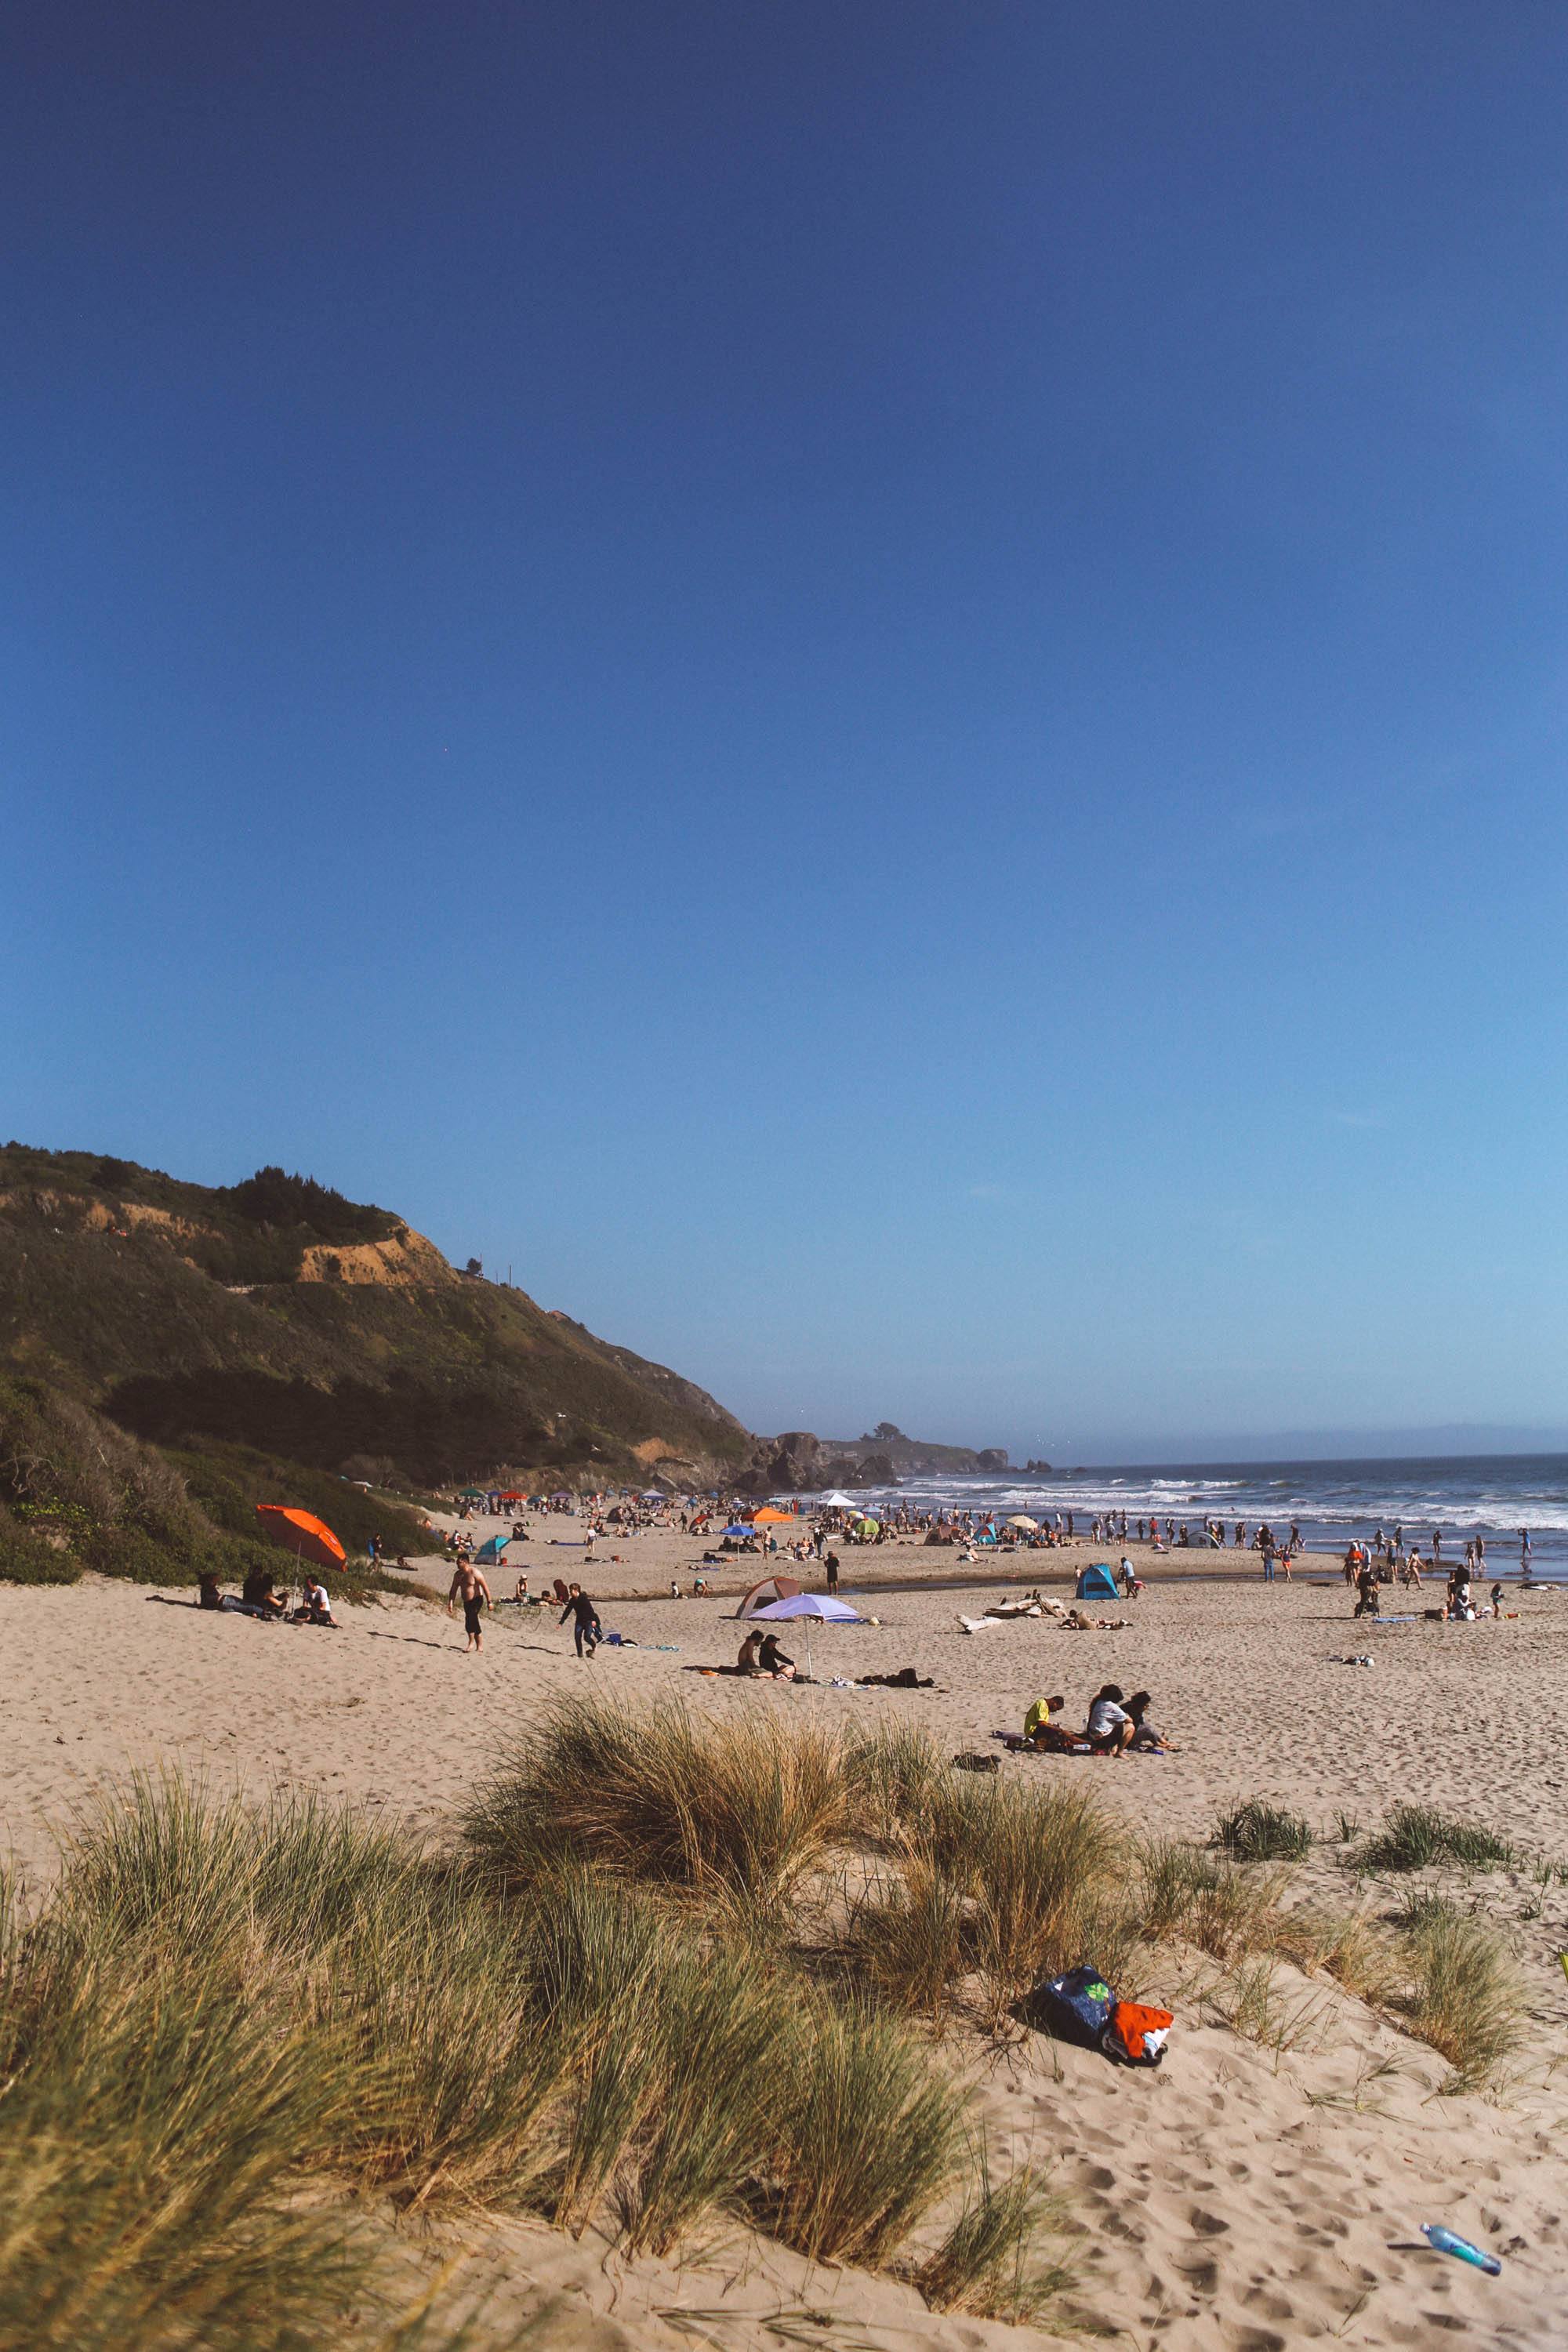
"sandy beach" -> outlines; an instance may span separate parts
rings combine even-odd
[[[487,1620],[482,1656],[464,1655],[461,1624],[414,1598],[345,1610],[337,1633],[214,1616],[129,1584],[92,1580],[65,1590],[0,1589],[0,1634],[7,1664],[0,1729],[4,1833],[25,1873],[47,1873],[53,1838],[111,1777],[167,1766],[260,1794],[279,1784],[316,1789],[441,1835],[497,1752],[552,1702],[592,1687],[637,1706],[678,1697],[695,1707],[861,1724],[883,1715],[922,1725],[953,1750],[992,1750],[1035,1696],[1062,1690],[1075,1717],[1104,1680],[1154,1693],[1152,1718],[1179,1750],[1165,1757],[1005,1759],[1003,1771],[1086,1782],[1141,1828],[1203,1838],[1223,1802],[1251,1793],[1305,1812],[1322,1840],[1298,1875],[1301,1892],[1348,1906],[1358,1895],[1338,1833],[1342,1814],[1367,1828],[1394,1801],[1419,1799],[1488,1825],[1541,1863],[1567,1860],[1568,1592],[1507,1593],[1514,1616],[1468,1626],[1355,1622],[1342,1582],[1186,1576],[1158,1560],[1124,1630],[1070,1634],[1048,1619],[963,1633],[995,1585],[954,1586],[954,1556],[904,1543],[844,1558],[842,1590],[881,1622],[814,1631],[812,1687],[706,1676],[735,1657],[734,1598],[635,1598],[689,1579],[700,1547],[664,1533],[617,1540],[590,1567],[541,1524],[525,1557],[531,1583],[580,1574],[623,1644],[582,1664],[554,1612],[500,1608]],[[1463,1895],[1507,1927],[1531,1990],[1532,2035],[1508,2084],[1491,2095],[1438,2098],[1445,2062],[1323,1980],[1282,1970],[1282,1996],[1300,2006],[1300,2046],[1276,2052],[1230,2030],[1197,1982],[1163,1986],[1179,2021],[1165,2068],[1135,2077],[1037,2036],[1001,2055],[967,2051],[986,2126],[1007,2151],[1050,2157],[1082,2233],[1078,2311],[1128,2345],[1272,2352],[1298,2344],[1541,2346],[1557,2342],[1565,2242],[1561,2195],[1568,1885],[1538,1883],[1529,1862],[1463,1881]],[[679,2273],[510,2223],[486,2240],[481,2263],[511,2324],[552,2291],[563,2296],[547,2340],[563,2345],[774,2345],[762,2315],[808,2304],[837,2315],[824,2343],[1000,2346],[1046,2340],[983,2321],[937,2319],[898,2283],[818,2271],[747,2238]],[[1432,2219],[1510,2250],[1497,2280],[1426,2252],[1415,2233]],[[827,1678],[910,1666],[934,1679],[928,1691],[838,1689]],[[1010,1580],[1058,1589],[1074,1563],[1067,1553],[1026,1555]],[[720,1580],[741,1590],[754,1564],[744,1559]],[[784,1646],[804,1661],[804,1629],[790,1626]],[[660,2313],[722,2312],[689,2326]],[[1370,1884],[1363,1899],[1387,1906],[1394,1890]]]

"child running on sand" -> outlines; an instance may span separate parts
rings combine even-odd
[[[591,1663],[603,1633],[602,1625],[595,1605],[576,1582],[570,1584],[567,1601],[557,1623],[564,1624],[569,1615],[574,1619],[576,1654]]]

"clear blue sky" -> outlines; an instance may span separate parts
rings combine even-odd
[[[32,1142],[105,1149],[215,1181],[276,1160],[401,1210],[438,1241],[709,1384],[755,1427],[905,1428],[1071,1458],[1228,1446],[1250,1432],[1568,1421],[1563,774],[1568,15],[1556,0],[816,5],[589,0],[242,8],[16,0],[0,32],[4,316],[0,423],[6,998],[0,1129]]]

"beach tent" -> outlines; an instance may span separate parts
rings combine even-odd
[[[765,1525],[789,1524],[795,1515],[770,1506],[758,1510],[754,1516],[754,1525],[760,1527]]]
[[[495,1536],[489,1539],[478,1549],[474,1556],[475,1565],[499,1565],[502,1563],[505,1549],[513,1539],[509,1537]]]
[[[1110,1569],[1105,1563],[1085,1566],[1079,1573],[1076,1589],[1076,1599],[1120,1598],[1119,1590]]]
[[[835,1622],[862,1622],[859,1613],[847,1603],[828,1596],[797,1591],[752,1612],[760,1620],[805,1620],[806,1633],[806,1671],[808,1678],[812,1675],[811,1627],[813,1620]]]
[[[816,1507],[823,1509],[832,1509],[853,1510],[858,1508],[850,1496],[840,1490],[833,1490],[821,1497]]]
[[[787,1576],[764,1578],[753,1585],[742,1601],[735,1613],[742,1618],[754,1615],[768,1605],[800,1596],[801,1589],[798,1581]]]
[[[344,1549],[333,1532],[321,1520],[304,1510],[289,1507],[257,1505],[259,1532],[268,1540],[321,1569],[342,1569],[347,1560]]]

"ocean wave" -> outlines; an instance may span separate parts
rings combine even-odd
[[[1518,1528],[1529,1527],[1538,1564],[1568,1559],[1568,1465],[1563,1457],[1521,1459],[1518,1472],[1510,1476],[1508,1457],[1454,1462],[1451,1476],[1437,1462],[1216,1465],[1126,1466],[1083,1474],[983,1480],[945,1474],[911,1477],[889,1496],[915,1507],[1049,1517],[1071,1513],[1079,1530],[1106,1512],[1125,1512],[1131,1522],[1155,1515],[1200,1524],[1205,1516],[1224,1518],[1227,1534],[1237,1517],[1253,1529],[1263,1517],[1279,1525],[1297,1522],[1312,1549],[1339,1549],[1352,1538],[1399,1526],[1425,1549],[1436,1525],[1452,1540],[1483,1533],[1500,1563],[1516,1558]]]

